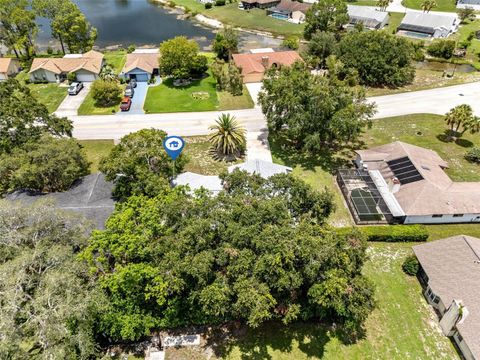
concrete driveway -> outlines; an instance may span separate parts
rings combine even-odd
[[[84,87],[77,95],[67,95],[58,108],[54,113],[58,116],[73,116],[77,115],[77,111],[80,106],[83,102],[88,94],[90,90],[92,83],[88,82],[89,83],[83,83]]]
[[[127,112],[120,112],[117,114],[128,115],[135,115],[144,114],[143,106],[145,101],[148,89],[148,83],[146,82],[139,82],[138,81],[137,86],[134,90],[134,95],[132,99],[131,109]]]
[[[255,104],[255,107],[258,108],[260,107],[258,103],[258,95],[262,88],[262,83],[260,82],[258,83],[249,83],[245,84],[251,96],[251,97]]]

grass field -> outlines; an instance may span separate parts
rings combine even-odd
[[[80,140],[78,141],[83,148],[86,154],[87,159],[90,163],[90,172],[93,173],[98,172],[98,166],[101,159],[109,154],[110,150],[113,148],[114,144],[113,140]]]
[[[193,81],[190,85],[181,87],[173,87],[173,79],[165,79],[162,84],[149,88],[145,102],[144,109],[146,113],[188,112],[202,111],[225,110],[253,108],[254,104],[246,87],[242,96],[233,96],[226,92],[221,92],[217,93],[215,80],[209,72],[208,77],[200,80]]]
[[[61,87],[55,83],[50,83],[48,84],[29,84],[28,86],[30,89],[32,94],[40,103],[44,104],[51,113],[57,110],[60,104],[64,99],[67,95],[67,87]]]
[[[473,21],[468,21],[464,24],[461,25],[458,32],[452,36],[452,39],[458,40],[460,42],[466,40],[470,33],[480,30],[480,19],[477,19]],[[480,69],[480,40],[474,37],[472,40],[470,45],[467,49],[466,60],[471,62],[479,71]]]
[[[104,58],[106,63],[113,67],[114,70],[117,75],[121,72],[126,61],[126,57],[127,53],[125,50],[116,50],[114,51],[106,51],[104,54]]]
[[[229,341],[216,342],[213,347],[215,358],[234,360],[249,359],[301,360],[306,359],[341,360],[386,359],[393,360],[426,359],[459,359],[450,341],[442,335],[436,316],[421,294],[421,288],[416,278],[405,275],[401,269],[401,264],[405,257],[411,253],[410,244],[379,244],[370,244],[368,251],[370,259],[366,264],[364,270],[365,275],[372,280],[376,288],[377,307],[367,320],[365,338],[353,344],[345,344],[335,330],[319,324],[301,322],[288,326],[276,323],[268,323],[257,329],[250,329],[234,337]],[[204,351],[195,353],[189,349],[175,349],[169,348],[165,357],[173,359],[200,359],[211,358]]]
[[[433,11],[455,12],[456,12],[456,4],[455,0],[436,0],[437,5],[436,7],[431,10]],[[423,1],[424,0],[403,0],[402,3],[405,7],[415,9],[419,9],[420,11]]]
[[[396,30],[400,24],[402,20],[405,15],[404,13],[400,13],[390,12],[389,15],[389,21],[388,25],[383,29],[392,34],[396,33]]]

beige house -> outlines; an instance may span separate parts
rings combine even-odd
[[[380,208],[379,214],[386,214],[392,217],[392,221],[406,224],[417,223],[429,224],[442,223],[480,223],[480,182],[453,182],[444,170],[449,166],[435,151],[402,142],[398,141],[366,150],[357,150],[355,175],[340,183],[343,190],[348,179],[353,196],[347,196],[347,201],[352,200],[354,207],[352,214],[366,210],[372,213],[375,207]]]
[[[268,9],[266,14],[277,19],[286,20],[295,23],[303,23],[305,20],[307,12],[311,6],[311,4],[296,1],[288,0],[281,0],[276,6]]]
[[[130,54],[127,54],[126,62],[122,71],[122,75],[127,79],[135,79],[136,81],[145,82],[150,80],[154,75],[158,75],[159,71],[159,59],[160,55],[158,49],[139,49],[134,52]]]
[[[461,235],[413,246],[413,250],[418,259],[421,266],[419,277],[424,287],[424,294],[428,302],[438,311],[440,318],[440,326],[444,335],[451,337],[457,345],[465,359],[470,360],[480,359],[480,239],[468,236]]]
[[[92,82],[99,78],[99,75],[104,64],[104,57],[102,53],[93,50],[82,54],[68,54],[61,58],[34,58],[29,74],[32,81],[37,81],[60,82],[64,81],[69,73],[75,73],[78,81],[87,82]]]
[[[259,52],[240,54],[233,54],[233,61],[236,66],[240,68],[243,78],[243,82],[246,83],[260,82],[263,80],[264,74],[270,67],[274,66],[278,67],[283,66],[290,66],[297,61],[303,61],[299,54],[295,51],[280,51],[276,52]]]
[[[17,74],[20,70],[20,63],[18,59],[14,58],[0,58],[0,81],[3,81]]]

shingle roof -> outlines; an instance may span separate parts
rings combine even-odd
[[[285,174],[290,172],[293,170],[289,167],[285,166],[258,159],[254,159],[241,164],[234,165],[229,167],[228,170],[230,173],[236,169],[246,171],[251,174],[256,174],[266,179],[276,174]]]
[[[455,14],[442,14],[419,12],[407,12],[405,16],[401,22],[400,27],[405,26],[410,27],[414,26],[431,29],[436,29],[442,27],[450,29],[453,25],[458,19]]]
[[[10,58],[0,57],[0,73],[7,73],[10,65],[12,62],[13,61],[19,61],[16,59]]]
[[[114,209],[114,201],[112,198],[113,183],[106,180],[103,174],[98,173],[85,176],[67,191],[48,194],[31,194],[27,192],[19,191],[13,193],[6,196],[6,199],[12,201],[20,201],[24,203],[29,204],[41,199],[52,199],[57,207],[64,210],[69,210],[79,213],[96,224],[97,228],[103,229],[106,221]]]
[[[419,245],[413,246],[413,250],[429,279],[428,283],[434,293],[440,297],[444,305],[448,307],[454,299],[462,301],[469,313],[462,323],[457,324],[457,329],[464,339],[475,358],[480,358],[480,300],[480,239],[463,235],[452,237]]]
[[[304,3],[297,1],[285,0],[281,0],[279,4],[278,4],[272,9],[269,10],[272,11],[279,11],[283,12],[290,13],[297,11],[299,11],[305,14],[307,10],[313,5],[308,3]]]
[[[61,58],[35,58],[32,63],[30,73],[40,69],[44,69],[57,74],[75,72],[81,70],[85,70],[95,74],[99,74],[101,70],[103,62],[103,54],[95,51],[90,51],[77,57],[68,56]]]
[[[197,190],[203,188],[215,194],[223,190],[222,180],[217,176],[210,176],[198,174],[190,172],[186,172],[178,175],[172,182],[173,186],[185,185],[189,186],[191,190]]]
[[[125,65],[123,69],[123,73],[127,73],[137,68],[143,70],[148,73],[152,74],[154,70],[159,68],[159,53],[132,53],[127,55],[127,57]]]
[[[379,170],[387,182],[395,176],[387,162],[393,160],[407,157],[415,167],[423,179],[406,184],[402,184],[399,191],[394,194],[406,215],[455,214],[473,214],[480,213],[480,182],[453,182],[444,170],[448,165],[435,151],[398,141],[366,150],[356,151],[364,163],[368,166],[368,170]]]
[[[279,51],[277,52],[255,53],[233,54],[233,60],[236,65],[242,69],[242,74],[245,75],[253,73],[263,73],[274,64],[288,66],[290,66],[297,61],[302,61],[302,59],[296,51]],[[263,59],[267,62],[266,67],[264,66]]]

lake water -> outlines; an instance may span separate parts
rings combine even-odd
[[[162,41],[181,35],[196,40],[205,51],[214,39],[214,31],[191,20],[181,19],[178,12],[171,9],[167,9],[152,1],[146,0],[73,0],[79,7],[91,24],[97,28],[98,34],[96,45],[102,48],[119,45],[126,47],[131,44],[139,46],[153,46],[158,47]],[[240,49],[244,50],[257,47],[276,47],[280,46],[280,40],[241,32],[240,39]],[[52,40],[47,19],[39,19],[40,30],[36,42],[39,47],[44,49],[48,46],[59,48],[58,41]]]

